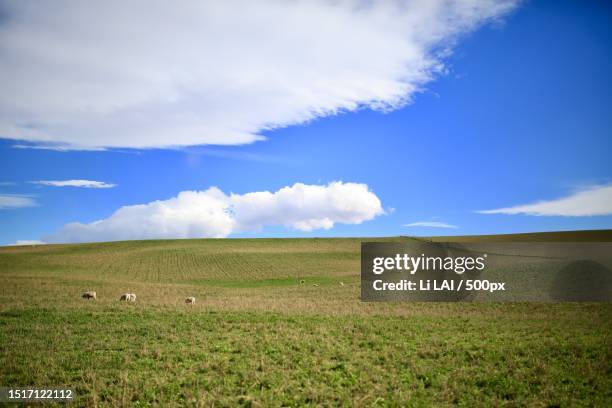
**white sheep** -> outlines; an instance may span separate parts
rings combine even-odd
[[[82,298],[86,299],[90,299],[97,300],[97,295],[95,291],[87,291],[82,294]]]
[[[185,303],[188,304],[195,304],[195,297],[188,297],[185,299]]]
[[[132,293],[125,293],[121,295],[119,300],[121,301],[125,301],[132,302],[136,301],[136,295]]]

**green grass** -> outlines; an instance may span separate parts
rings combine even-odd
[[[313,405],[396,406],[612,406],[612,304],[464,303],[360,303],[359,298],[359,239],[260,239],[256,240],[191,240],[126,242],[95,244],[0,248],[0,386],[73,386],[77,391],[76,406],[290,406]],[[119,303],[119,294],[126,291],[137,293],[138,301],[133,304]],[[85,301],[78,297],[85,290],[97,290],[99,301]],[[185,296],[196,296],[196,306],[184,305]]]
[[[242,281],[242,280],[201,279],[197,280],[186,281],[186,283],[206,285],[233,288],[252,288],[294,286],[305,284],[318,285],[327,285],[338,284],[342,281],[337,278],[333,278],[322,276],[302,276],[299,280],[295,278],[272,278],[255,280],[251,279]]]

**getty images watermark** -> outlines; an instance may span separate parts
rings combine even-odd
[[[407,240],[407,242],[380,242],[362,243],[361,262],[361,301],[612,301],[612,243],[607,242],[571,243],[476,243],[462,244]]]

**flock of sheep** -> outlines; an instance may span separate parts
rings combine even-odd
[[[132,293],[125,293],[120,296],[119,301],[134,302],[136,301],[136,294]],[[94,291],[88,291],[83,293],[81,297],[87,299],[97,300],[97,293]],[[188,297],[184,299],[186,304],[195,304],[195,297]],[[300,280],[300,284],[304,284],[306,280]],[[344,286],[344,282],[340,282],[340,286]],[[313,284],[313,286],[318,287],[318,284]]]
[[[120,296],[119,300],[121,301],[134,302],[136,301],[136,294],[132,293],[125,293]],[[83,293],[81,297],[85,299],[88,299],[97,300],[97,293],[94,291],[88,291]],[[195,297],[189,297],[185,298],[185,303],[190,304],[195,304]]]

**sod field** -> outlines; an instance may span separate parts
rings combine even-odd
[[[140,241],[89,244],[1,247],[0,257],[0,386],[74,387],[77,397],[71,406],[445,406],[612,406],[612,303],[360,303],[360,241],[408,241],[414,238],[300,239],[223,239]],[[611,241],[611,231],[510,236],[434,238],[430,240]],[[119,302],[119,296],[126,291],[137,295],[136,303]],[[97,291],[98,301],[81,299],[84,291]],[[194,305],[184,304],[188,295],[197,298]]]

